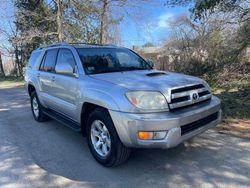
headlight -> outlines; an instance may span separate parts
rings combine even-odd
[[[168,110],[168,106],[167,102],[165,98],[160,92],[154,91],[134,91],[130,92],[127,92],[126,95],[129,100],[132,104],[138,108],[145,110],[158,110],[162,111],[164,110]]]

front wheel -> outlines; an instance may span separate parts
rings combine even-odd
[[[131,150],[122,144],[118,136],[114,126],[111,118],[107,110],[101,108],[97,108],[99,109],[94,110],[90,115],[87,122],[87,137],[89,149],[96,160],[103,165],[108,167],[117,166],[123,163],[129,158]]]

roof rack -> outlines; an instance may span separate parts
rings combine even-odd
[[[65,45],[69,45],[69,43],[65,42],[58,42],[60,43],[56,43],[46,46],[48,47],[52,47]]]
[[[98,46],[102,44],[89,43],[79,42],[80,43],[74,42],[68,43],[71,45],[94,45]]]
[[[48,45],[42,45],[36,50],[40,50],[44,48],[51,47],[59,46],[64,45],[69,45],[69,43],[63,42],[59,42],[61,43],[56,43]]]
[[[67,44],[74,45],[86,45],[99,46],[117,46],[113,44],[103,44],[89,43],[85,43],[79,42],[81,43],[69,43]]]
[[[41,46],[37,49],[40,50],[44,48],[51,47],[53,47],[65,45],[84,45],[88,46],[86,45],[95,46],[112,46],[116,47],[116,45],[112,44],[102,44],[88,43],[84,43],[82,42],[78,43],[74,43],[60,42],[61,43],[56,43],[48,45],[42,46]]]

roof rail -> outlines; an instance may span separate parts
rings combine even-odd
[[[56,43],[46,46],[48,47],[52,47],[65,45],[69,45],[69,43],[65,42],[59,42],[61,43]]]
[[[74,43],[61,42],[60,43],[56,43],[48,45],[41,46],[36,50],[40,50],[44,48],[51,47],[55,47],[65,45],[87,45],[85,46],[89,45],[92,46],[90,45],[95,46],[112,46],[117,47],[116,45],[112,44],[102,44],[90,43],[86,43],[82,42],[76,43],[72,42]]]
[[[73,45],[99,45],[101,44],[90,43],[78,42],[80,43],[76,42],[72,42],[68,44]]]
[[[36,50],[40,50],[44,48],[51,47],[59,46],[64,45],[69,45],[69,43],[65,42],[59,42],[61,43],[57,43],[46,45],[40,45],[38,49]]]
[[[91,43],[87,43],[81,42],[79,43],[69,43],[67,44],[74,45],[87,45],[100,46],[117,46],[113,44],[101,44]]]

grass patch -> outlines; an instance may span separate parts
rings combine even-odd
[[[225,119],[240,119],[249,121],[250,119],[250,86],[249,82],[242,82],[234,83],[236,82],[231,82],[230,87],[222,87],[224,86],[219,87],[215,87],[212,89],[214,94],[220,98],[222,103],[222,107],[223,115]],[[234,87],[231,86],[235,85],[234,86]]]
[[[5,77],[1,76],[0,79],[0,84],[7,84],[20,83],[20,84],[24,83],[24,79],[21,77],[7,76]]]

